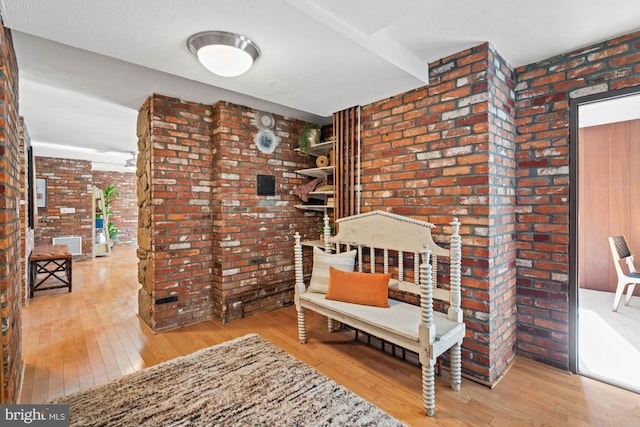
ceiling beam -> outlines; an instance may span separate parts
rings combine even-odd
[[[369,36],[356,28],[350,23],[332,13],[319,2],[312,0],[285,0],[286,3],[304,13],[313,19],[358,44],[374,54],[423,82],[428,85],[429,79],[429,70],[428,63],[418,57],[383,31],[377,31]]]

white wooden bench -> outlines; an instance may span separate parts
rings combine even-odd
[[[305,308],[327,316],[330,330],[334,331],[334,320],[342,323],[417,353],[422,367],[422,384],[425,413],[433,417],[435,410],[434,369],[437,357],[450,349],[451,387],[458,392],[461,382],[461,344],[466,332],[460,303],[461,247],[458,219],[453,220],[449,250],[439,246],[433,241],[431,234],[433,224],[382,211],[374,211],[337,220],[338,234],[330,238],[329,218],[325,216],[325,253],[331,253],[333,246],[339,254],[356,249],[357,271],[372,273],[392,273],[388,288],[419,295],[420,306],[388,298],[389,308],[385,308],[327,299],[324,293],[311,292],[304,283],[302,249],[299,232],[295,234],[295,303],[298,314],[298,330],[300,343],[306,343]],[[437,286],[438,257],[446,257],[449,261],[449,277],[448,290]],[[446,302],[449,310],[445,313],[433,310],[433,298]],[[413,265],[405,266],[405,258],[413,258]],[[368,271],[363,270],[368,263]]]

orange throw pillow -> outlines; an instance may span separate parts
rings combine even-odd
[[[389,308],[388,299],[388,286],[391,274],[375,273],[345,272],[330,266],[330,275],[328,289],[325,298],[333,300],[380,307]]]

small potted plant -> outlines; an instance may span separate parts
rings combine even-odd
[[[114,217],[115,216],[114,212],[110,210],[111,203],[120,196],[119,190],[115,186],[114,184],[109,184],[103,191],[105,207],[106,215],[110,217]],[[119,236],[119,230],[115,226],[113,222],[109,221],[107,225],[107,229],[110,239],[112,245],[114,241],[117,241]]]
[[[303,126],[298,142],[299,150],[308,157],[309,155],[309,148],[313,145],[317,145],[320,141],[320,126],[316,124],[308,123]]]
[[[320,239],[323,244],[324,242],[324,222],[321,222],[320,225],[319,230],[320,228]],[[334,234],[334,224],[332,223],[329,224],[330,230],[330,236],[333,236]]]
[[[111,243],[112,245],[114,241],[118,241],[119,239],[119,231],[115,226],[113,222],[109,222],[108,225],[108,232]]]

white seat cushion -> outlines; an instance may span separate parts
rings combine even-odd
[[[384,308],[350,303],[325,299],[325,294],[307,292],[300,296],[301,300],[305,300],[325,307],[350,317],[358,319],[381,328],[392,333],[417,342],[419,338],[418,331],[421,317],[420,312],[420,307],[392,299],[388,300],[390,307]],[[457,323],[447,319],[445,314],[438,312],[434,312],[434,324],[436,328],[436,340],[438,340],[457,327]]]

